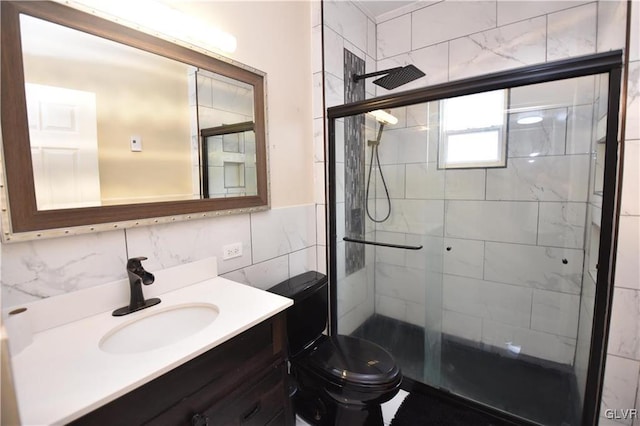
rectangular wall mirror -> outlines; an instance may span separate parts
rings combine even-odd
[[[93,231],[211,215],[268,208],[265,115],[265,74],[223,58],[213,57],[54,2],[6,1],[2,3],[2,57],[1,80],[3,158],[8,209],[3,219],[3,241]]]

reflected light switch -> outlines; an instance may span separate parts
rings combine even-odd
[[[141,152],[142,150],[142,140],[141,136],[136,136],[134,135],[130,137],[130,143],[131,151],[134,152]]]

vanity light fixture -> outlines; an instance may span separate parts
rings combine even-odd
[[[93,13],[98,15],[102,13],[113,19],[124,21],[135,28],[150,31],[157,36],[167,36],[206,49],[220,51],[226,53],[233,53],[237,47],[237,39],[232,35],[194,17],[188,15],[157,0],[137,0],[133,2],[124,2],[120,1],[108,2],[101,0],[76,0],[71,2],[71,5],[75,4],[81,7],[90,8]]]

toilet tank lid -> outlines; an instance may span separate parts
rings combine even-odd
[[[327,283],[327,276],[321,273],[314,271],[309,271],[288,279],[268,289],[268,291],[279,295],[293,299],[295,302],[301,299],[305,294],[315,291],[323,285]]]

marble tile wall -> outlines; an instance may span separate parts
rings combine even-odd
[[[129,229],[118,231],[1,245],[2,257],[2,298],[3,308],[43,298],[50,297],[121,279],[126,278],[125,261],[130,257],[146,256],[145,268],[152,271],[194,261],[211,256],[217,256],[219,274],[239,282],[265,289],[296,274],[317,269],[316,206],[310,205],[273,209],[269,211]],[[222,247],[237,242],[242,244],[243,256],[228,260],[222,260]]]

